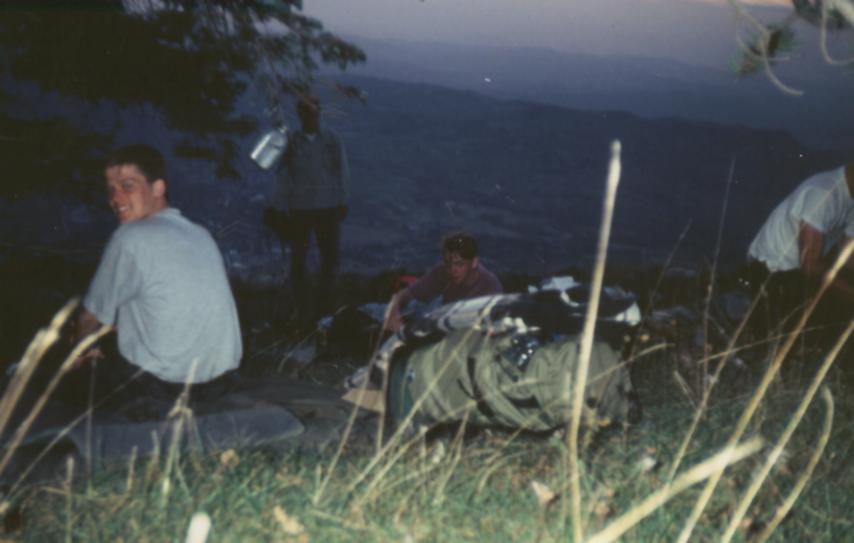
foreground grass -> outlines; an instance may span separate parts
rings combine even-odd
[[[346,451],[320,494],[335,449],[316,451],[234,451],[210,456],[186,455],[170,470],[166,458],[149,458],[101,470],[93,480],[81,478],[79,466],[71,466],[66,482],[28,490],[18,505],[23,528],[14,535],[28,541],[183,541],[192,515],[203,511],[213,523],[209,541],[568,541],[572,532],[566,511],[565,441],[557,436],[515,436],[510,434],[481,432],[463,439],[451,434],[428,441],[419,438],[396,462],[384,460],[368,472],[372,451]],[[636,378],[645,407],[644,422],[629,431],[599,435],[585,450],[581,460],[585,534],[592,535],[651,494],[666,486],[669,467],[693,416],[693,408],[661,366],[653,366]],[[853,541],[854,471],[848,459],[854,451],[854,401],[850,384],[831,375],[829,387],[835,399],[835,414],[828,444],[810,480],[786,520],[771,536],[772,541]],[[813,455],[827,417],[826,404],[815,401],[750,508],[734,539],[747,541],[759,533],[788,494]],[[752,476],[768,455],[768,447],[727,470],[690,541],[718,541]],[[746,402],[746,397],[731,396],[714,401],[690,445],[681,467],[683,471],[711,456],[725,443]],[[661,507],[622,537],[621,541],[675,541],[702,487],[698,484]],[[782,432],[803,394],[803,385],[779,384],[752,421],[748,434],[772,444]]]

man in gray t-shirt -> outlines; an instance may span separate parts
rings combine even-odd
[[[147,382],[168,391],[178,390],[186,383],[199,385],[211,382],[238,367],[243,350],[236,309],[221,255],[215,241],[204,228],[189,221],[176,209],[168,206],[163,158],[156,149],[141,144],[116,150],[106,163],[105,174],[111,208],[121,224],[112,235],[84,300],[75,335],[79,340],[102,325],[115,327],[119,361],[108,358],[98,363],[97,373],[121,372],[123,364],[134,370]],[[98,354],[95,350],[77,361],[80,366]]]

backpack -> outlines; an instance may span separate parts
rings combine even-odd
[[[404,422],[413,410],[412,422],[429,426],[466,420],[473,425],[544,431],[563,427],[569,422],[571,403],[570,391],[577,368],[581,334],[589,291],[585,286],[568,289],[483,297],[447,305],[406,326],[383,346],[375,363],[389,375],[386,396],[387,413],[394,424]],[[617,423],[635,422],[640,415],[627,368],[622,361],[621,353],[626,337],[639,319],[640,313],[633,296],[618,289],[606,289],[602,295],[586,385],[583,420],[585,425],[597,427]]]

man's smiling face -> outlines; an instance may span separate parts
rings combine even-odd
[[[165,180],[159,179],[149,182],[136,165],[130,164],[123,164],[109,167],[105,171],[106,185],[108,193],[110,206],[120,223],[124,224],[150,217],[166,207],[165,192]]]

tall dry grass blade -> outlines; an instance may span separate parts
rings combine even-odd
[[[721,473],[729,466],[759,451],[762,446],[762,441],[758,438],[754,438],[745,443],[737,446],[728,446],[723,450],[705,461],[691,468],[673,481],[649,496],[631,510],[617,518],[606,527],[586,541],[586,543],[603,543],[615,541],[632,527],[648,516],[672,498],[695,484],[704,480],[717,473]]]
[[[708,347],[709,343],[709,318],[717,271],[717,267],[722,243],[723,233],[730,192],[734,174],[735,164],[734,156],[731,160],[725,188],[716,241],[706,293],[706,297],[704,301],[704,307],[702,323],[703,335],[703,357],[702,366],[703,376],[708,375],[708,368],[710,352]],[[703,384],[703,389],[710,385]]]
[[[67,543],[71,543],[73,540],[72,536],[73,532],[73,519],[72,515],[73,511],[73,497],[72,492],[74,468],[74,458],[70,455],[66,460],[66,478],[63,484],[63,488],[66,500],[66,511],[65,540]]]
[[[346,425],[338,444],[338,446],[326,470],[326,474],[320,481],[312,497],[311,502],[315,507],[319,504],[336,468],[354,426],[358,414],[361,409],[360,405],[364,400],[370,379],[366,378],[359,388],[356,398],[355,403],[352,408]],[[380,419],[384,418],[384,414],[379,414]],[[382,433],[382,425],[377,433]]]
[[[616,139],[611,145],[611,155],[607,175],[605,197],[603,203],[603,217],[600,229],[596,260],[590,287],[590,297],[581,338],[577,371],[575,376],[569,429],[567,437],[572,520],[574,541],[579,542],[583,539],[581,491],[578,452],[578,436],[584,404],[584,393],[587,380],[596,318],[598,313],[599,297],[603,282],[605,265],[618,183],[620,179],[621,167],[620,157],[621,145]],[[569,389],[567,385],[564,389],[568,395]]]
[[[735,344],[740,337],[753,313],[761,300],[761,296],[756,296],[730,339],[724,352],[709,358],[721,357],[722,359],[710,381],[714,384],[709,387],[704,387],[703,394],[699,405],[695,410],[691,425],[683,438],[668,474],[668,480],[673,480],[687,452],[688,447],[696,432],[700,421],[705,413],[711,398],[711,394],[715,383],[719,383],[719,378],[729,359],[736,352]]]
[[[192,380],[199,362],[198,358],[194,359],[183,389],[172,408],[167,416],[167,420],[172,420],[171,440],[167,454],[162,484],[161,507],[165,507],[168,502],[171,489],[172,472],[176,467],[179,458],[181,443],[186,424],[188,439],[192,429],[193,419],[193,411],[188,407],[190,391]]]
[[[774,516],[757,538],[754,543],[761,543],[767,540],[780,523],[784,520],[808,482],[824,451],[830,437],[834,412],[834,405],[832,396],[827,388],[822,387],[822,396],[826,405],[826,411],[824,428],[821,437],[811,458],[789,495],[776,511]]]
[[[354,426],[369,383],[369,378],[366,378],[358,390],[356,400],[335,453],[326,472],[312,498],[313,505],[318,505],[339,461]],[[379,416],[379,421],[375,445],[376,449],[375,455],[379,455],[382,450],[382,437],[385,431],[385,418],[384,413]],[[382,345],[380,335],[370,357],[368,367],[373,364]],[[386,329],[390,320],[392,305],[391,300],[386,307],[383,320],[383,329]],[[383,374],[383,387],[387,386],[388,375]]]
[[[5,469],[24,437],[42,410],[47,401],[63,377],[71,368],[77,359],[102,337],[111,331],[111,327],[105,325],[100,327],[97,331],[84,338],[71,352],[61,365],[59,369],[53,377],[46,388],[39,397],[29,413],[21,423],[10,441],[6,446],[6,451],[0,463],[0,474]]]
[[[132,448],[130,457],[128,463],[128,473],[126,478],[125,491],[125,495],[127,496],[131,494],[133,490],[134,486],[135,474],[135,464],[137,459],[138,451],[137,445]]]
[[[386,417],[381,416],[379,421],[375,444],[375,449],[377,452],[381,450],[382,440],[385,430]],[[395,294],[392,294],[392,298],[387,305],[384,313],[383,322],[383,330],[387,329],[389,324],[395,299]],[[389,360],[389,366],[383,374],[382,390],[386,391],[387,389],[390,377],[389,373],[391,369]],[[382,335],[381,333],[376,343],[370,360],[373,361],[382,346],[381,339]],[[384,415],[387,413],[388,406],[384,404]]]
[[[211,517],[206,513],[200,512],[193,515],[189,524],[185,540],[185,543],[205,543],[211,528]]]
[[[785,447],[797,427],[839,353],[854,330],[854,323],[852,321],[825,358],[823,363],[800,402],[798,408],[790,420],[761,469],[755,475],[751,485],[745,493],[734,513],[729,525],[720,542],[725,543],[731,540],[750,505],[773,467],[779,459]],[[832,423],[832,398],[829,409]],[[830,427],[826,429],[829,436]],[[825,389],[824,394],[830,394]]]
[[[686,399],[694,409],[695,413],[699,411],[696,398],[694,396],[694,391],[691,387],[685,380],[678,370],[674,370],[673,375],[675,381]]]
[[[429,383],[424,393],[414,403],[409,415],[402,421],[401,426],[379,453],[374,455],[369,463],[349,485],[345,491],[346,494],[352,493],[376,468],[377,471],[367,485],[357,505],[363,504],[380,484],[385,476],[412,446],[421,442],[426,432],[426,428],[419,429],[418,433],[406,442],[402,442],[403,435],[402,431],[437,385],[442,375],[456,358],[456,349],[440,369],[433,381]],[[446,413],[450,417],[463,415],[463,422],[455,438],[453,446],[461,458],[464,432],[468,419],[468,415],[476,406],[476,400],[469,400],[456,411]],[[511,441],[521,433],[525,427],[525,423],[518,429],[511,435]],[[537,414],[532,414],[529,420],[534,421]],[[517,385],[524,386],[528,382],[520,381]],[[381,461],[387,457],[385,463],[380,466]],[[475,329],[466,333],[476,333]]]
[[[660,273],[659,273],[653,286],[648,295],[649,300],[654,300],[657,296],[665,277],[665,272],[670,266],[674,259],[676,254],[692,224],[692,220],[689,220],[677,239],[673,247],[665,260]],[[631,342],[630,351],[626,361],[633,361],[642,357],[647,352],[645,351],[639,354],[635,353],[638,342]],[[638,328],[642,328],[653,312],[654,303],[649,303],[643,313]],[[668,345],[661,345],[657,348],[666,348]]]
[[[424,393],[415,400],[407,416],[397,424],[396,430],[383,447],[372,458],[367,465],[347,488],[346,493],[352,492],[370,473],[390,451],[401,444],[408,427],[421,407],[438,385],[439,381],[457,357],[459,350],[463,348],[465,341],[461,341],[454,351],[450,353],[445,362],[433,378],[427,385]],[[497,299],[497,298],[485,306],[480,315],[484,316],[489,315]],[[482,326],[475,326],[466,332],[466,337],[472,334],[481,333],[477,330]],[[476,404],[475,400],[467,403],[463,410],[473,409]]]
[[[726,445],[732,446],[740,439],[756,411],[789,351],[802,331],[808,319],[836,276],[854,252],[854,240],[849,240],[841,250],[830,270],[825,274],[818,291],[804,310],[795,328],[790,334],[766,371],[756,391],[744,411]],[[697,501],[677,541],[681,543],[687,542],[699,518],[709,501],[720,480],[722,473],[711,476]]]
[[[360,507],[382,483],[385,476],[404,455],[416,444],[422,443],[427,431],[427,427],[421,427],[416,434],[406,441],[402,442],[402,434],[396,432],[383,449],[380,456],[374,455],[369,464],[350,484],[344,493],[349,494],[376,469],[378,470],[371,479],[356,504]],[[452,444],[461,460],[464,432],[468,419],[468,415],[476,406],[476,400],[470,400],[456,411],[448,412],[449,418],[459,414],[463,415],[463,420]],[[431,381],[424,395],[420,396],[413,405],[413,409],[403,422],[408,423],[412,416],[438,383],[438,379],[454,359],[453,355],[448,358],[448,363],[443,365],[435,381]],[[511,440],[519,435],[525,428],[524,422],[522,426],[512,434]],[[376,468],[384,457],[388,457],[384,464]],[[534,420],[537,415],[531,414],[530,421]]]
[[[451,447],[453,454],[450,462],[446,463],[446,467],[438,482],[432,503],[435,506],[441,506],[445,498],[445,488],[459,465],[463,455],[463,448],[465,431],[467,427],[468,417],[468,412],[459,427]]]
[[[6,426],[30,379],[49,348],[59,339],[61,329],[76,308],[79,302],[79,298],[71,298],[53,318],[47,328],[39,330],[25,351],[9,384],[0,401],[0,437],[4,433]]]
[[[89,388],[87,398],[87,407],[85,421],[85,438],[86,442],[85,461],[86,476],[89,486],[92,482],[91,476],[93,472],[92,461],[93,456],[92,452],[93,442],[93,424],[94,406],[95,400],[94,396],[95,390],[95,372],[91,371],[89,377]]]
[[[386,456],[393,450],[394,451],[385,463],[380,466],[374,476],[366,486],[360,497],[354,502],[353,509],[358,509],[372,497],[375,491],[383,481],[385,477],[394,466],[412,447],[416,443],[426,435],[426,428],[422,428],[416,436],[409,440],[392,449],[385,449],[383,455]],[[370,475],[371,471],[363,470],[355,480],[349,485],[343,494],[349,494],[355,491],[359,484]],[[372,463],[378,457],[374,456]],[[378,460],[374,465],[380,464]]]
[[[508,460],[508,455],[505,451],[519,436],[524,431],[524,427],[520,427],[513,432],[500,447],[497,447],[492,453],[483,463],[484,468],[473,496],[478,496],[483,490],[489,478],[493,472],[499,468],[502,464]]]

